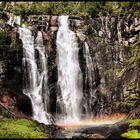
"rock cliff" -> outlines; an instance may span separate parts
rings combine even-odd
[[[79,57],[80,65],[83,75],[83,80],[84,82],[86,77],[85,68],[85,59],[83,53],[84,41],[88,44],[94,68],[93,81],[93,85],[94,93],[97,98],[93,103],[93,115],[104,114],[110,114],[118,112],[127,113],[134,109],[135,105],[139,102],[140,88],[140,72],[139,74],[140,66],[139,36],[140,28],[140,18],[132,18],[127,15],[111,15],[113,16],[107,17],[90,18],[86,19],[78,17],[70,17],[70,28],[75,31],[78,39],[79,47]],[[5,29],[9,34],[6,35],[4,45],[0,49],[0,87],[1,89],[0,96],[3,97],[3,95],[8,94],[11,98],[16,97],[18,103],[16,104],[18,108],[22,110],[25,114],[31,115],[31,104],[29,109],[27,109],[30,102],[27,98],[22,92],[23,81],[22,68],[22,43],[17,32],[18,24],[13,27],[7,25],[4,20],[1,24],[1,29]],[[44,44],[48,55],[48,83],[50,94],[50,112],[55,115],[56,107],[56,98],[58,90],[57,83],[57,79],[56,50],[56,36],[58,28],[58,24],[57,20],[58,16],[44,15],[38,16],[30,16],[27,21],[32,26],[29,26],[33,33],[35,37],[38,30],[42,31]],[[85,83],[83,83],[83,88],[85,93],[88,94],[88,89],[84,87]],[[26,107],[22,106],[27,103]]]

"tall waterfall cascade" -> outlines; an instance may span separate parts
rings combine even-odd
[[[55,118],[57,123],[61,122],[65,123],[72,122],[79,122],[83,119],[83,115],[88,118],[92,115],[93,109],[93,104],[96,100],[96,98],[93,87],[94,77],[94,68],[88,45],[86,41],[84,42],[83,53],[86,63],[85,74],[86,72],[86,78],[84,82],[85,86],[89,92],[83,91],[83,76],[80,68],[79,59],[79,50],[77,38],[75,33],[70,29],[69,24],[69,16],[58,16],[58,23],[59,27],[58,29],[56,41],[56,48],[57,54],[56,59],[58,74],[58,82],[57,80],[58,89],[60,89],[56,95],[57,96],[56,103],[56,114]],[[50,98],[50,94],[48,88],[48,66],[47,61],[48,56],[45,50],[45,46],[43,45],[43,41],[42,32],[38,31],[36,39],[32,34],[31,30],[27,27],[23,26],[22,27],[18,27],[18,31],[21,39],[23,43],[23,59],[24,81],[24,87],[23,92],[31,99],[33,110],[33,119],[45,124],[51,123],[50,115],[48,110],[51,103],[49,100]],[[83,108],[86,109],[83,114]],[[84,103],[83,101],[83,97],[85,98]]]
[[[64,122],[79,121],[80,121],[81,117],[81,109],[80,105],[82,97],[83,92],[82,91],[82,75],[81,70],[79,66],[79,62],[78,53],[79,50],[76,36],[74,32],[69,29],[69,17],[67,16],[59,16],[58,18],[59,28],[57,34],[57,38],[56,42],[57,48],[57,57],[58,77],[58,86],[60,86],[61,95],[62,101],[58,97],[57,101],[60,107],[60,111],[61,109],[63,113],[63,115],[61,115],[60,120],[63,120]]]
[[[32,35],[32,33],[28,28],[24,27],[20,27],[19,26],[18,31],[20,35],[20,39],[22,40],[23,44],[23,66],[25,83],[23,92],[31,99],[33,110],[33,119],[45,124],[48,124],[49,122],[47,118],[47,111],[46,107],[48,100],[47,78],[47,54],[45,54],[45,49],[43,45],[42,33],[39,30],[36,40]],[[39,55],[39,60],[38,58],[39,64],[39,69],[37,62],[35,58],[35,50],[37,51]]]

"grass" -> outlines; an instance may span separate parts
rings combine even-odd
[[[14,119],[10,119],[4,118],[0,120],[0,138],[47,138],[47,134],[44,133],[38,125],[34,122],[30,120],[24,119],[18,119],[20,120]]]

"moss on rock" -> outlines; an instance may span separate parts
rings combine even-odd
[[[140,132],[139,134],[138,130],[134,130],[136,129],[132,130],[131,130],[123,134],[122,133],[122,137],[129,138],[140,138]]]
[[[33,121],[25,119],[18,119],[20,120],[14,119],[10,119],[4,118],[0,120],[0,138],[47,138],[48,136],[48,134],[44,133],[40,127]]]
[[[139,126],[140,126],[140,119],[136,119],[134,120],[129,120],[130,124],[129,126],[134,126],[132,127]]]
[[[129,124],[130,122],[128,129],[128,131],[127,132],[122,134],[121,136],[125,138],[140,138],[140,131],[139,133],[140,127],[140,119],[134,119],[132,120],[128,120]]]

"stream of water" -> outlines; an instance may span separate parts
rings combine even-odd
[[[74,121],[80,121],[81,117],[81,109],[80,105],[82,97],[83,92],[82,91],[82,75],[81,70],[79,66],[78,52],[79,50],[75,33],[69,29],[69,23],[68,16],[59,16],[58,20],[59,26],[59,30],[58,30],[56,42],[57,46],[57,57],[58,77],[58,86],[60,86],[61,93],[62,99],[62,103],[59,103],[59,100],[57,100],[60,105],[60,109],[63,110],[63,113],[59,119],[60,120],[67,122]]]
[[[23,27],[19,27],[19,31],[20,37],[23,43],[23,63],[24,75],[24,79],[25,83],[23,91],[24,93],[25,94],[30,97],[32,103],[33,111],[33,119],[45,124],[48,124],[49,122],[46,116],[47,115],[47,111],[45,111],[45,109],[43,99],[43,91],[45,91],[46,96],[48,93],[46,86],[47,86],[47,64],[46,60],[47,60],[45,53],[45,49],[43,48],[42,35],[39,31],[36,39],[35,41],[33,35],[32,37],[32,32],[27,28],[24,25]],[[35,55],[35,50],[37,50],[39,54],[39,59],[40,65],[38,69],[38,67]],[[44,99],[48,100],[48,97]]]

